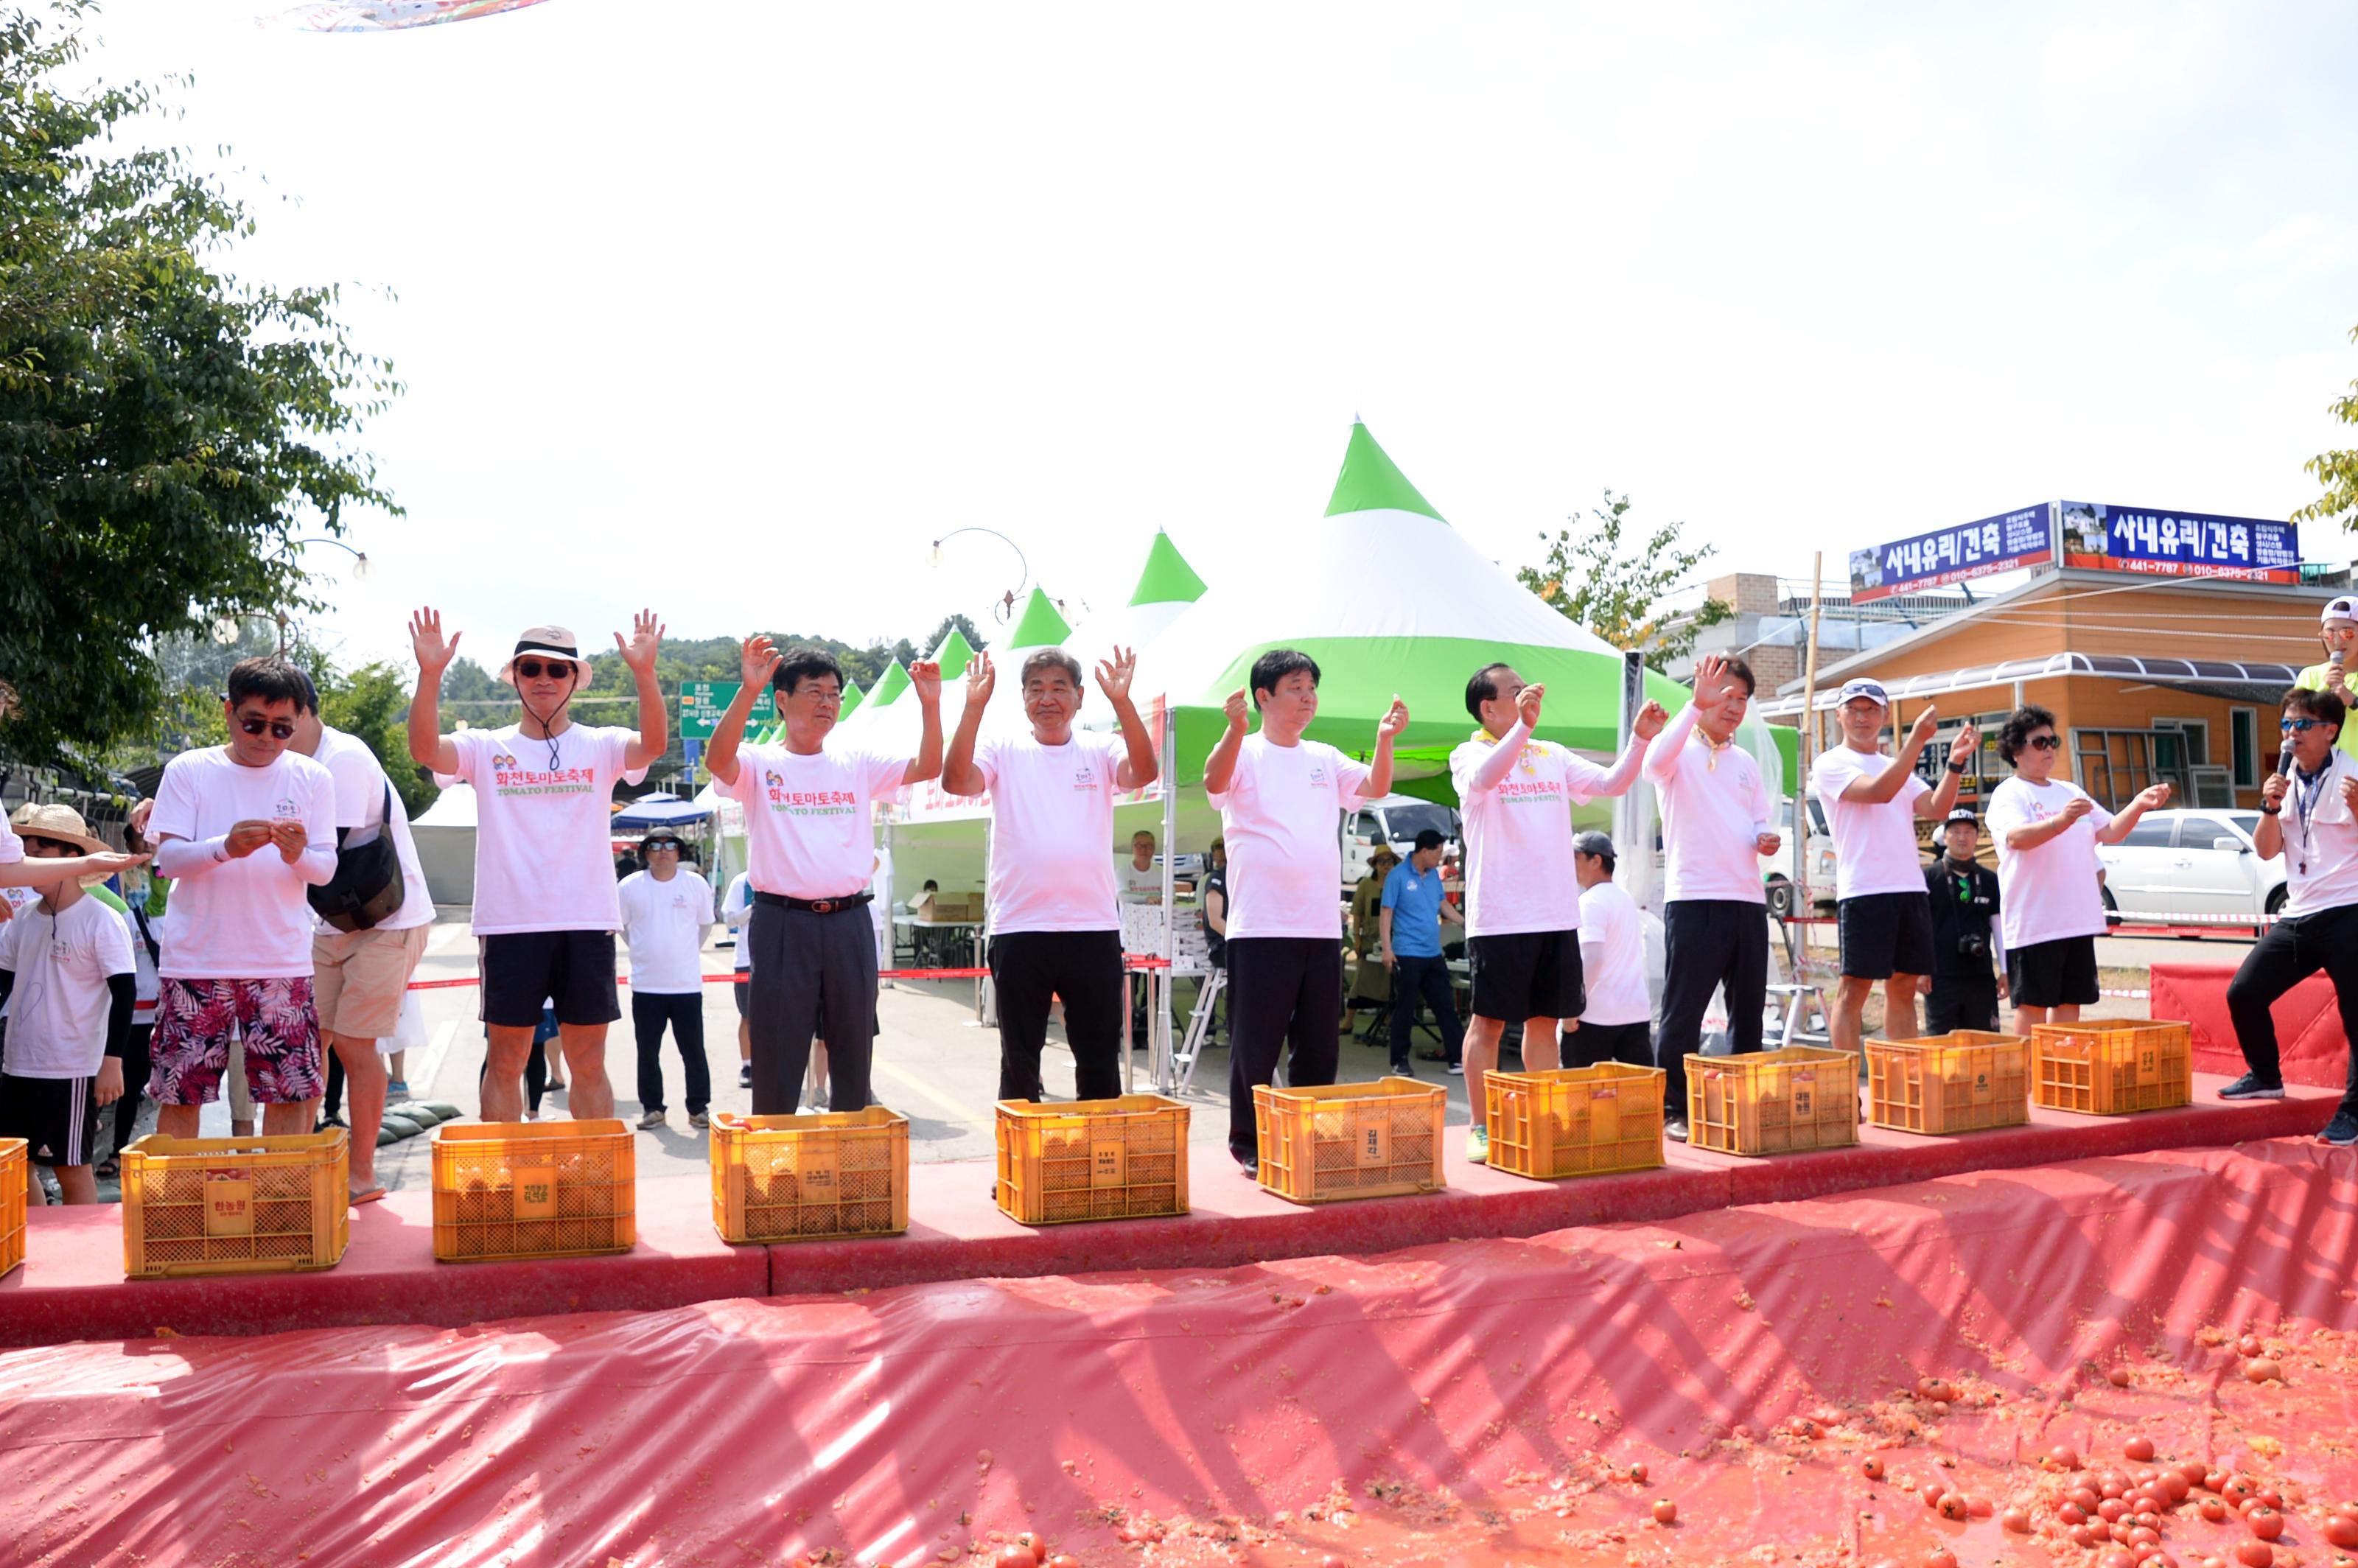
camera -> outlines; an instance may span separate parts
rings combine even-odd
[[[1957,950],[1960,956],[1969,958],[1986,958],[1991,951],[1988,935],[1982,934],[1961,934],[1956,938]]]

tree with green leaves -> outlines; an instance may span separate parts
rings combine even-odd
[[[2304,469],[2323,486],[2323,493],[2310,504],[2292,514],[2291,521],[2339,521],[2345,527],[2358,532],[2358,449],[2342,449],[2322,453],[2307,461]],[[2349,426],[2358,427],[2358,380],[2352,381],[2350,392],[2334,402],[2330,408],[2334,416]],[[2358,328],[2353,328],[2350,337],[2358,343]]]
[[[1576,534],[1569,528],[1539,535],[1548,550],[1538,566],[1520,568],[1517,579],[1559,611],[1619,650],[1640,652],[1657,666],[1689,653],[1701,631],[1733,617],[1734,607],[1707,598],[1697,611],[1673,613],[1662,601],[1696,567],[1715,552],[1709,544],[1690,549],[1680,546],[1682,522],[1668,522],[1656,528],[1633,556],[1624,556],[1622,545],[1631,503],[1627,494],[1617,496],[1607,488],[1604,505],[1591,511],[1596,526]]]
[[[175,690],[155,655],[157,641],[243,615],[278,616],[318,609],[297,558],[301,535],[342,534],[353,508],[397,510],[351,440],[399,389],[387,362],[358,352],[337,320],[334,287],[278,288],[239,282],[225,270],[234,245],[255,229],[245,208],[179,149],[124,150],[132,124],[164,107],[146,86],[72,88],[63,80],[83,51],[77,24],[92,0],[61,0],[44,16],[0,6],[0,673],[20,699],[0,730],[0,746],[27,762],[93,762],[118,740],[153,733]]]

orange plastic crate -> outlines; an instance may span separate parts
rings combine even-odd
[[[1255,1087],[1254,1093],[1260,1184],[1279,1195],[1301,1203],[1429,1193],[1445,1186],[1441,1153],[1446,1105],[1445,1088],[1406,1076],[1389,1076],[1373,1082],[1297,1087]]]
[[[1178,1215],[1188,1212],[1187,1171],[1188,1106],[1155,1094],[1136,1094],[1106,1099],[1045,1104],[1004,1099],[996,1105],[997,1202],[1001,1210],[1021,1223],[1035,1225],[1096,1219]]]
[[[1664,1164],[1662,1104],[1666,1074],[1659,1069],[1610,1062],[1585,1067],[1535,1072],[1491,1072],[1484,1078],[1490,1167],[1511,1173],[1542,1180],[1660,1167]]]
[[[1690,1146],[1749,1156],[1855,1145],[1858,1127],[1857,1056],[1854,1054],[1811,1046],[1790,1046],[1778,1050],[1725,1056],[1687,1055]]]
[[[2190,1105],[2190,1026],[2184,1022],[2106,1020],[2037,1025],[2032,1029],[2035,1103],[2049,1108],[2100,1115],[2117,1115]]]
[[[904,1116],[873,1105],[858,1112],[753,1117],[715,1112],[710,1120],[710,1162],[714,1224],[723,1240],[733,1244],[904,1233],[908,1224],[908,1124]]]
[[[26,1252],[28,1160],[28,1143],[23,1139],[0,1140],[0,1276],[4,1276],[23,1263]]]
[[[1945,1035],[1906,1041],[1868,1040],[1869,1119],[1877,1125],[1911,1132],[1940,1135],[2027,1124],[2028,1119],[2030,1042],[2026,1037],[1958,1030]]]
[[[153,1134],[132,1142],[120,1156],[124,1275],[133,1279],[321,1270],[337,1264],[349,1239],[348,1132],[340,1128],[316,1133],[242,1138],[178,1139]]]
[[[432,1147],[434,1253],[438,1261],[461,1261],[583,1256],[630,1251],[635,1244],[634,1138],[620,1119],[524,1123],[445,1123],[435,1130]]]

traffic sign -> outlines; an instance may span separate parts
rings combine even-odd
[[[683,682],[680,688],[680,733],[684,739],[707,740],[711,737],[723,713],[738,696],[742,683],[735,680]]]

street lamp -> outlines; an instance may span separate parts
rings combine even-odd
[[[329,536],[308,536],[290,541],[297,547],[316,544],[327,544],[344,550],[355,557],[356,563],[352,575],[357,580],[367,580],[373,574],[373,562],[367,554],[343,540]]]
[[[1028,559],[1011,538],[997,530],[980,525],[966,525],[954,530],[932,541],[928,563],[936,569],[944,564],[943,544],[961,534],[979,532],[998,538],[1017,554],[1022,572],[1018,586],[1001,597],[997,612],[998,619],[1003,622],[1009,619],[1029,581]]]

